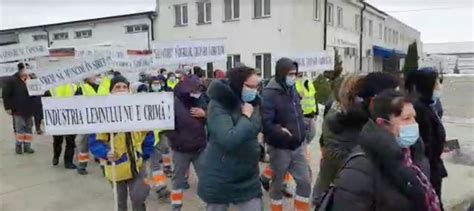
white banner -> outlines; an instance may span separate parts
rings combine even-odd
[[[151,131],[155,129],[166,130],[174,130],[174,97],[172,92],[163,92],[161,93],[151,93],[120,95],[98,96],[89,97],[85,96],[76,96],[64,98],[42,97],[44,120],[46,133],[52,135],[81,134],[118,132],[145,131]]]
[[[333,70],[334,68],[334,56],[332,53],[325,51],[322,52],[309,53],[293,54],[294,55],[282,54],[276,56],[278,57],[274,57],[273,61],[277,62],[276,61],[281,58],[284,57],[290,58],[298,63],[300,73],[301,72],[321,72],[327,70]]]
[[[0,63],[0,77],[5,76],[10,76],[18,72],[18,66],[19,62],[15,62],[11,63]],[[29,71],[34,72],[36,71],[37,66],[35,61],[26,61],[26,63],[28,63],[30,67]]]
[[[28,90],[29,96],[37,96],[44,95],[45,91],[42,84],[41,83],[38,79],[29,79],[27,80],[26,81],[26,85]]]
[[[149,68],[157,68],[158,64],[155,61],[152,55],[145,55],[141,56],[129,56],[128,59],[124,59],[114,60],[112,65],[111,67],[115,70],[119,71],[132,72],[136,72],[147,71],[151,69]]]
[[[169,42],[160,42],[154,43],[153,48],[153,52],[155,56],[156,62],[161,65],[179,64],[186,63],[203,63],[221,61],[226,61],[226,54],[224,42],[224,39],[210,39],[208,40],[195,40],[191,41]]]
[[[36,75],[45,90],[64,84],[69,83],[76,82],[88,77],[104,72],[110,69],[112,62],[111,57],[102,57],[100,58],[91,59],[83,60],[77,60],[67,65],[68,66],[48,67],[41,71],[37,71]]]
[[[49,55],[49,51],[47,45],[43,44],[31,45],[32,46],[18,45],[14,45],[0,46],[0,62],[4,62],[20,60],[38,57],[45,56]]]
[[[127,49],[123,48],[115,47],[110,47],[88,46],[77,46],[79,47],[75,47],[75,58],[79,59],[84,58],[88,58],[95,57],[93,58],[104,57],[110,57],[114,60],[128,59]]]

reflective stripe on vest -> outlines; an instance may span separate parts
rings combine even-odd
[[[77,86],[74,84],[65,84],[56,87],[50,90],[51,96],[56,97],[73,97],[77,89]]]

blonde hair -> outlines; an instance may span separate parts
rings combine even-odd
[[[354,104],[355,100],[358,95],[360,88],[362,85],[364,77],[360,75],[352,74],[348,74],[350,75],[345,76],[342,83],[341,84],[338,95],[339,95],[339,100],[343,110],[347,110],[349,108]]]

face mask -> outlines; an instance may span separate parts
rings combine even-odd
[[[433,95],[432,97],[434,101],[435,101],[440,98],[442,94],[441,90],[434,90]]]
[[[251,102],[255,99],[257,94],[257,90],[249,89],[244,89],[243,88],[242,93],[241,99],[245,102]]]
[[[191,93],[190,96],[197,99],[200,98],[201,94],[202,93]]]
[[[397,141],[400,147],[404,148],[408,148],[414,144],[415,144],[419,137],[419,128],[417,123],[413,124],[401,126],[400,127],[400,137],[397,138]]]
[[[294,76],[286,76],[286,84],[291,87],[292,86],[295,84],[296,77]]]
[[[102,78],[98,78],[97,77],[96,82],[97,85],[101,84],[102,80]]]
[[[161,90],[161,85],[152,85],[151,87],[154,92],[157,92]]]
[[[174,81],[176,81],[176,77],[172,76],[169,78],[169,80]]]

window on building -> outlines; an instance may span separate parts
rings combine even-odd
[[[265,78],[270,78],[271,76],[271,54],[267,53],[263,54],[256,54],[255,57],[255,66],[257,70]],[[263,71],[263,75],[262,73]]]
[[[382,23],[380,23],[378,29],[379,27],[379,32],[378,30],[379,34],[379,39],[382,40],[383,36],[383,27]]]
[[[33,37],[33,41],[47,40],[47,35],[46,34],[43,34],[39,35],[35,35],[31,36]]]
[[[83,30],[81,31],[76,31],[75,34],[75,38],[77,39],[84,38],[88,38],[92,36],[92,30]]]
[[[373,35],[373,21],[371,20],[369,20],[368,25],[368,33],[369,37],[372,37]]]
[[[384,42],[388,42],[388,28],[386,27],[384,27]]]
[[[337,9],[337,22],[338,26],[343,27],[343,8],[339,7]]]
[[[149,28],[149,26],[147,24],[139,24],[135,25],[131,25],[125,26],[126,32],[126,33],[130,33],[147,32]]]
[[[368,25],[367,20],[366,18],[363,18],[363,29],[362,27],[363,35],[366,36],[367,36],[368,29]]]
[[[328,3],[327,6],[327,24],[329,25],[333,25],[334,19],[333,21],[334,17],[334,13],[333,9],[334,7],[332,3]]]
[[[175,13],[175,26],[184,26],[188,25],[188,15],[187,4],[182,4],[178,5],[174,5]]]
[[[198,20],[198,24],[212,23],[211,22],[211,2],[197,2]]]
[[[235,20],[240,18],[240,0],[224,0],[224,6],[225,20]]]
[[[68,39],[68,32],[64,32],[60,33],[57,33],[53,34],[53,39],[56,40],[63,40]]]
[[[257,18],[262,17],[266,17],[270,16],[271,12],[271,5],[270,0],[254,0],[254,17]]]
[[[387,39],[388,41],[386,42],[391,43],[392,41],[392,31],[389,27],[387,32],[388,36],[387,34]]]
[[[320,0],[314,0],[314,19],[319,21],[320,19],[320,13],[321,15],[320,6]]]
[[[227,61],[226,65],[228,71],[229,70],[239,65],[241,60],[240,59],[240,55],[238,54],[234,54],[236,55],[228,55],[227,57]]]
[[[355,30],[356,32],[360,32],[361,31],[360,26],[360,15],[355,15]]]
[[[396,44],[396,32],[394,29],[392,32],[392,43]]]

